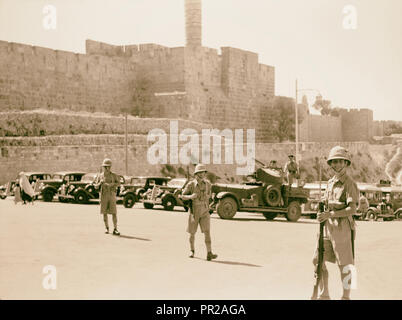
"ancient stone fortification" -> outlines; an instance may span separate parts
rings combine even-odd
[[[133,92],[137,82],[146,79],[150,94],[149,99],[140,112],[142,117],[171,118],[187,119],[212,125],[217,128],[255,128],[257,141],[273,141],[267,129],[267,107],[271,105],[275,92],[275,67],[260,64],[256,53],[228,47],[221,48],[221,55],[217,50],[203,47],[187,47],[169,48],[154,44],[115,46],[89,40],[86,44],[86,54],[79,54],[26,45],[0,41],[0,110],[5,111],[12,109],[35,109],[39,108],[99,111],[117,114],[123,109],[133,105]],[[306,115],[305,120],[299,127],[301,141],[368,141],[373,135],[373,113],[370,109],[352,110],[342,110],[340,117]]]
[[[219,128],[256,128],[258,140],[268,139],[264,126],[264,110],[274,95],[274,67],[258,64],[258,54],[234,48],[222,48],[222,54],[218,54],[217,50],[203,47],[198,48],[190,47],[169,48],[153,44],[125,46],[114,46],[88,40],[86,44],[86,54],[80,54],[0,41],[0,110],[6,110],[15,108],[30,109],[42,108],[99,111],[119,113],[122,108],[132,106],[133,92],[137,80],[147,78],[151,95],[150,100],[140,113],[145,117],[174,118],[188,119],[212,124]]]
[[[125,133],[125,116],[113,116],[106,114],[99,113],[97,114],[65,112],[58,111],[58,112],[42,110],[27,111],[0,112],[0,137],[21,136],[21,137],[32,136],[45,136],[62,135],[71,135],[75,134],[79,135],[92,134],[121,134]],[[131,134],[139,134],[146,135],[153,129],[157,128],[168,132],[170,129],[170,121],[175,119],[147,118],[141,118],[128,116],[127,123],[127,131]],[[188,120],[177,119],[179,129],[191,128],[199,132],[203,129],[208,129],[212,126],[207,124]]]
[[[304,113],[304,121],[299,125],[300,141],[306,141],[323,142],[327,141],[331,142],[338,141],[370,141],[374,134],[373,128],[374,124],[373,119],[373,111],[369,109],[341,109],[340,115],[339,117],[331,116],[312,115]]]
[[[0,185],[14,178],[21,171],[48,171],[81,170],[91,172],[98,171],[103,159],[108,156],[113,160],[115,172],[125,173],[125,135],[65,135],[63,136],[35,137],[9,137],[0,139]],[[136,175],[161,174],[164,165],[151,165],[147,158],[147,152],[153,142],[147,141],[147,136],[130,134],[128,138],[128,174]],[[336,143],[301,143],[300,148],[302,155],[301,165],[304,169],[304,179],[317,180],[315,169],[316,161],[318,156],[324,157]],[[288,153],[294,153],[294,143],[256,143],[256,158],[266,162],[275,159],[282,165],[286,162]],[[222,164],[209,165],[209,169],[225,180],[230,181],[234,179],[241,182],[242,176],[236,176],[236,164],[225,164],[224,157],[224,146],[222,146]],[[358,161],[367,156],[369,147],[368,143],[353,143],[342,143],[353,155],[357,166]],[[371,179],[382,172],[373,172],[379,169],[371,164],[371,171],[367,173],[367,179]],[[180,164],[173,167],[186,167]],[[184,144],[180,141],[179,148]]]
[[[185,0],[186,34],[186,46],[171,48],[155,44],[148,44],[117,46],[89,40],[86,41],[86,55],[21,44],[0,41],[0,112],[12,109],[59,109],[97,111],[119,114],[121,110],[134,107],[137,114],[143,117],[186,119],[211,125],[219,129],[252,128],[256,129],[256,139],[261,142],[274,141],[269,129],[270,123],[267,112],[275,95],[275,67],[259,63],[257,53],[229,47],[222,47],[220,55],[217,50],[202,46],[202,9],[201,0]],[[373,134],[372,121],[372,111],[366,109],[358,111],[343,111],[339,118],[328,117],[306,116],[306,120],[300,127],[301,141],[368,141]]]

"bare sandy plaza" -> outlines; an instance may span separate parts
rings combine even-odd
[[[120,237],[105,234],[98,204],[85,205],[37,202],[33,205],[14,205],[12,197],[0,201],[0,299],[13,299],[239,299],[309,299],[313,286],[313,266],[311,262],[319,224],[314,220],[302,219],[295,223],[288,222],[283,217],[268,222],[260,214],[238,213],[233,220],[222,220],[216,214],[212,214],[212,248],[218,255],[218,260],[206,261],[206,252],[202,235],[199,231],[196,236],[196,251],[194,260],[189,258],[188,235],[185,231],[188,214],[176,206],[176,211],[146,210],[138,203],[131,209],[118,205],[118,212]],[[352,299],[402,299],[401,221],[383,222],[358,221],[356,248],[357,288],[352,291]],[[338,268],[332,264],[327,264],[330,274],[330,291],[332,299],[338,299],[343,295]],[[45,289],[44,280],[48,274],[43,272],[46,266],[54,266],[56,271],[56,289]]]

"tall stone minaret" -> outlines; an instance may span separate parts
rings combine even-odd
[[[186,32],[186,47],[202,47],[202,17],[201,4],[201,0],[185,0],[185,10]]]

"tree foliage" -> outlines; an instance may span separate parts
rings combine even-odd
[[[321,115],[328,115],[336,117],[340,116],[340,108],[331,106],[331,101],[329,100],[322,99],[321,95],[320,97],[319,95],[312,107],[319,111],[320,111]]]
[[[385,127],[384,133],[386,136],[390,136],[392,134],[402,134],[402,125],[401,123],[393,122],[392,123]]]
[[[270,108],[268,108],[269,126],[272,136],[280,142],[287,141],[295,141],[295,111],[294,100],[287,97],[278,96],[274,98],[274,99]],[[303,120],[303,113],[299,112],[298,115],[298,123],[300,124]]]

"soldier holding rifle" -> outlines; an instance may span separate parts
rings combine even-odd
[[[355,273],[351,273],[354,267],[354,258],[355,222],[353,218],[359,198],[359,192],[356,184],[346,172],[351,163],[351,160],[348,152],[344,147],[337,146],[331,149],[327,162],[334,172],[334,176],[329,181],[324,197],[325,208],[317,214],[318,221],[323,224],[323,237],[322,248],[317,248],[314,255],[313,262],[316,266],[320,259],[320,249],[323,251],[322,269],[319,273],[320,293],[318,299],[330,299],[328,287],[328,271],[325,265],[326,261],[338,264],[341,274],[341,279],[343,286],[343,293],[342,300],[350,300],[350,287],[348,280],[355,276]],[[316,298],[313,293],[312,299]]]
[[[187,231],[190,235],[190,258],[193,258],[195,253],[195,234],[198,228],[198,225],[200,225],[202,233],[204,233],[207,250],[207,260],[217,259],[217,255],[212,253],[210,229],[210,224],[209,201],[211,197],[211,185],[209,181],[205,179],[207,171],[205,165],[199,163],[194,170],[195,179],[187,184],[181,196],[182,200],[186,201],[191,200],[190,210]]]

